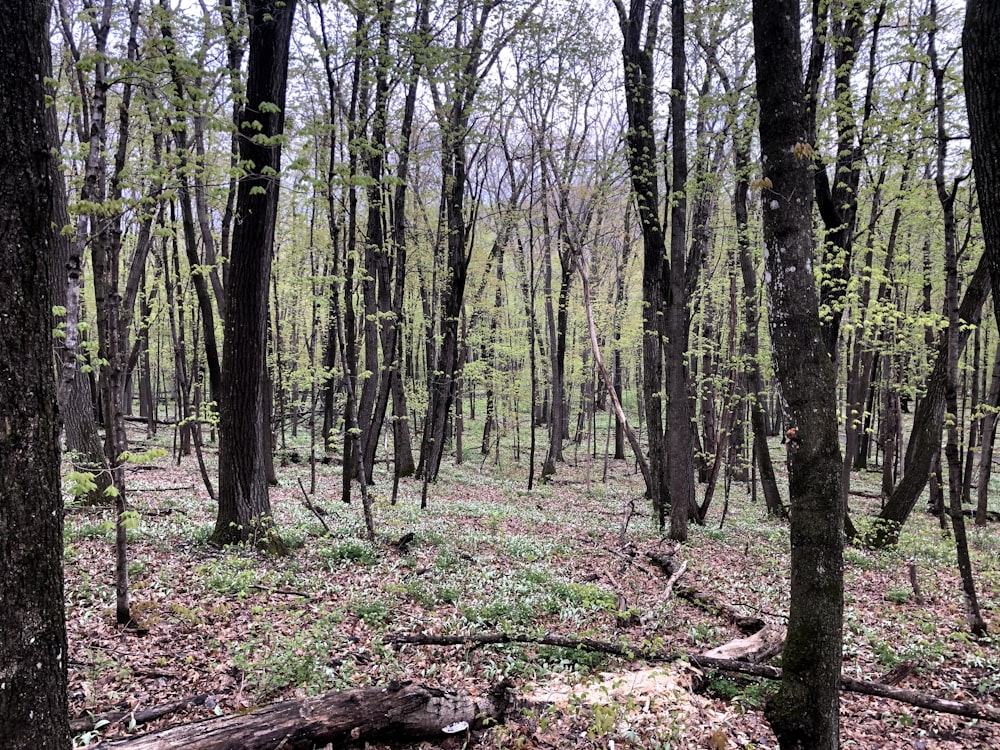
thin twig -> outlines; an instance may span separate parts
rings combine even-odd
[[[330,529],[325,520],[314,505],[311,500],[303,484],[301,477],[297,479],[304,499],[305,506],[317,517],[327,534],[330,534]]]
[[[310,595],[303,592],[288,589],[274,588],[254,584],[249,586],[247,588],[263,591],[274,594],[301,597],[310,600],[314,598]]]

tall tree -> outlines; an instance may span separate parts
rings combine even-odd
[[[648,488],[661,528],[671,501],[666,476],[665,446],[662,414],[664,311],[664,299],[669,277],[666,256],[667,250],[664,226],[659,214],[658,151],[654,126],[654,76],[653,55],[656,45],[662,0],[652,0],[647,11],[645,0],[632,0],[627,13],[622,0],[615,0],[622,34],[626,105],[628,117],[627,154],[643,239],[643,340],[643,398],[647,425],[650,483]],[[679,466],[687,462],[683,456],[675,456]]]
[[[488,23],[492,12],[501,4],[499,0],[460,0],[454,16],[455,30],[448,68],[454,77],[445,81],[431,75],[431,89],[441,142],[440,160],[441,188],[440,220],[445,238],[447,271],[440,308],[440,344],[429,386],[428,403],[420,460],[424,481],[422,505],[426,504],[426,482],[436,480],[444,451],[448,419],[455,394],[456,379],[460,371],[459,327],[474,233],[474,210],[471,217],[466,201],[468,166],[468,141],[473,106],[485,76],[492,67],[511,33],[509,28],[491,40]],[[523,21],[517,20],[512,28],[518,28]]]
[[[963,36],[964,82],[970,130],[973,165],[986,255],[990,273],[995,319],[1000,320],[1000,95],[993,74],[1000,66],[1000,41],[995,32],[1000,26],[1000,6],[987,0],[968,0]],[[992,410],[986,414],[986,425],[983,431],[983,456],[981,460],[976,524],[985,526],[990,466],[992,460],[996,415]],[[995,363],[989,403],[995,408],[1000,392],[1000,368]],[[995,360],[1000,364],[1000,352]]]
[[[212,539],[217,545],[247,541],[279,553],[285,548],[274,528],[268,488],[265,451],[269,451],[270,414],[265,410],[267,385],[265,372],[268,297],[278,201],[289,48],[296,0],[248,0],[248,13],[250,30],[246,101],[240,120],[240,161],[246,173],[240,180],[236,206],[237,220],[226,287],[227,304],[219,417],[219,509]]]
[[[686,76],[685,27],[684,0],[671,0],[671,87],[670,94],[671,130],[671,157],[670,240],[669,263],[665,268],[669,283],[666,304],[667,415],[666,452],[672,459],[666,463],[671,507],[670,538],[685,542],[688,534],[688,520],[701,518],[694,494],[694,442],[691,399],[688,392],[687,351],[689,320],[688,304],[691,288],[688,277],[694,278],[700,263],[687,264],[687,192]]]
[[[1000,37],[995,33],[1000,26],[1000,5],[988,0],[967,0],[963,38],[964,80],[971,139],[972,157],[986,254],[989,266],[995,317],[1000,321],[1000,91],[997,87],[995,75],[1000,66]]]
[[[805,110],[798,0],[754,0],[753,17],[763,172],[761,181],[771,337],[776,370],[790,415],[800,429],[789,447],[789,475],[791,558],[791,596],[787,638],[783,654],[783,675],[779,691],[766,705],[766,714],[783,749],[834,750],[839,747],[839,688],[842,654],[844,505],[841,485],[834,366],[822,339],[818,296],[813,275],[812,204],[813,191],[812,158]]]
[[[47,132],[45,79],[50,75],[49,4],[46,0],[0,2],[0,56],[5,70],[0,95],[0,144],[5,164],[0,176],[0,320],[0,468],[4,486],[0,499],[0,580],[0,735],[9,750],[54,750],[71,747],[67,703],[67,653],[62,572],[63,512],[59,472],[58,419],[51,345],[52,319],[51,277],[55,245],[52,198],[52,151]]]

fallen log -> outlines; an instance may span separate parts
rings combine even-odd
[[[499,633],[448,636],[424,634],[398,634],[388,639],[391,644],[438,645],[473,645],[518,643],[556,646],[596,651],[629,658],[649,661],[668,662],[685,660],[698,669],[732,672],[774,680],[781,680],[782,670],[773,666],[674,651],[665,651],[601,641],[595,639],[558,636],[535,636]],[[1000,723],[1000,708],[983,704],[939,698],[932,695],[870,681],[841,676],[841,690],[880,697],[939,712],[992,722]]]
[[[240,750],[308,750],[326,744],[337,746],[374,740],[442,738],[450,734],[481,727],[502,719],[507,706],[506,684],[482,695],[449,691],[412,683],[399,683],[388,686],[363,688],[330,693],[315,697],[278,703],[245,714],[209,719],[139,736],[99,743],[95,750]]]
[[[675,588],[677,596],[702,609],[712,614],[722,617],[732,624],[745,635],[750,635],[761,630],[766,623],[759,617],[749,617],[741,614],[737,609],[725,602],[719,600],[712,594],[687,586],[680,586]]]

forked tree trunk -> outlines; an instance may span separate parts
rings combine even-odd
[[[627,12],[622,0],[615,0],[623,41],[623,61],[625,77],[625,98],[628,120],[626,139],[630,176],[643,238],[643,321],[640,423],[646,420],[650,478],[647,487],[660,528],[664,527],[670,504],[670,497],[665,463],[665,439],[661,394],[664,389],[663,374],[663,339],[666,333],[664,322],[664,293],[670,278],[666,263],[667,248],[663,223],[659,215],[660,197],[658,170],[659,163],[653,118],[654,96],[654,75],[653,56],[656,45],[663,0],[650,0],[647,19],[646,1],[632,2]]]

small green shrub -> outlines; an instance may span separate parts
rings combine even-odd
[[[354,539],[344,539],[322,548],[319,553],[331,567],[340,563],[354,563],[370,567],[376,564],[378,560],[377,552],[370,544]]]

